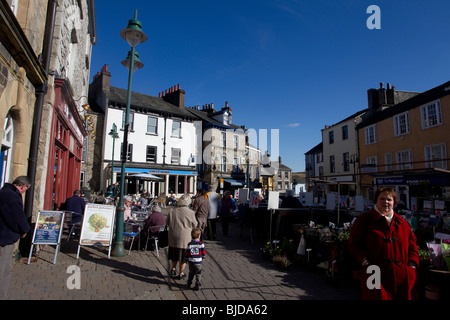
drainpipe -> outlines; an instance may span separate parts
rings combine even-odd
[[[33,204],[35,188],[36,173],[39,144],[40,130],[44,100],[48,87],[48,79],[41,86],[36,89],[36,100],[35,104],[31,140],[30,152],[28,162],[28,176],[31,181],[31,185],[26,194],[25,213],[30,223],[33,211]],[[46,74],[48,77],[53,40],[56,12],[58,4],[57,0],[49,0],[47,11],[46,21],[43,45],[42,62]]]

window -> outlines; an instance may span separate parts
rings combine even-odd
[[[229,115],[226,111],[223,115],[223,122],[226,126],[227,125],[229,124]]]
[[[333,144],[334,142],[334,131],[329,131],[329,144]]]
[[[394,117],[394,132],[395,136],[399,136],[402,135],[407,134],[410,132],[409,123],[409,116],[408,112],[406,112],[401,114]]]
[[[84,146],[83,144],[81,159],[82,163],[87,163],[88,159],[87,157],[88,149],[89,136],[86,136],[84,140]]]
[[[322,163],[323,161],[323,153],[317,153],[316,156],[316,163]]]
[[[333,173],[335,172],[335,157],[336,156],[332,155],[330,157],[330,172]]]
[[[239,172],[239,158],[234,158],[233,161],[233,172],[235,173]]]
[[[238,135],[234,135],[233,137],[233,141],[234,149],[237,149],[235,150],[239,149],[239,137]]]
[[[226,132],[221,132],[221,145],[222,147],[226,147]]]
[[[366,127],[365,130],[365,144],[371,144],[376,143],[376,129],[375,125],[371,125],[373,126]]]
[[[427,146],[425,146],[425,155],[426,167],[429,168],[436,168],[447,169],[447,161],[443,159],[447,159],[446,152],[446,146],[443,142],[442,144],[438,144]]]
[[[134,131],[134,113],[132,112],[130,112],[129,117],[129,131]],[[125,123],[126,111],[124,111],[122,115],[122,130],[125,130]]]
[[[385,157],[385,170],[388,171],[392,171],[393,169],[393,165],[392,167],[393,162],[392,157],[392,153],[386,153],[384,159]]]
[[[349,153],[347,152],[345,153],[343,153],[343,166],[344,172],[346,172],[350,171],[349,160]]]
[[[347,140],[348,138],[348,126],[346,125],[342,127],[342,140]]]
[[[128,144],[126,159],[126,161],[127,161],[131,162],[132,160],[132,154],[133,148],[133,144]],[[123,143],[121,143],[121,159],[123,159]]]
[[[180,164],[181,150],[181,149],[176,148],[172,148],[171,160],[171,164],[179,165]]]
[[[442,124],[442,117],[440,101],[438,100],[437,100],[433,102],[426,105],[421,106],[422,126],[423,129],[425,129],[433,127]]]
[[[221,166],[221,170],[219,171],[223,172],[226,172],[227,159],[226,156],[222,156]]]
[[[146,161],[149,163],[156,163],[157,149],[157,147],[153,146],[147,146],[146,155]]]
[[[150,116],[148,116],[147,121],[147,133],[150,134],[157,134],[158,132],[158,119],[154,117]]]
[[[180,138],[181,136],[181,121],[173,121],[172,126],[172,137],[175,137]]]
[[[80,190],[81,188],[86,186],[86,171],[81,171],[80,174]]]
[[[412,160],[413,162],[412,155],[412,151],[411,149],[409,150],[404,150],[396,152],[396,157],[397,169],[400,170],[406,170],[413,169]]]
[[[376,172],[378,171],[377,164],[377,156],[366,157],[366,168],[370,168],[370,172]]]

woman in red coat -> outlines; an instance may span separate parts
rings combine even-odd
[[[352,227],[348,243],[348,247],[351,253],[362,266],[362,298],[387,300],[402,299],[411,300],[411,291],[416,279],[416,270],[419,260],[418,249],[416,243],[416,238],[409,224],[393,210],[397,202],[397,196],[393,188],[380,188],[374,194],[374,208],[360,215],[355,221]]]

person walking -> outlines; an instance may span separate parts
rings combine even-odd
[[[194,289],[196,291],[201,289],[202,283],[203,266],[202,265],[203,260],[206,256],[206,252],[204,243],[200,239],[202,232],[199,228],[194,228],[191,233],[192,241],[188,244],[186,252],[186,259],[189,264],[189,274],[187,284],[187,288],[190,289],[193,281],[194,277],[196,277],[196,283]]]
[[[26,176],[19,176],[11,183],[5,183],[3,187],[0,191],[0,300],[6,299],[11,279],[13,255],[15,244],[20,238],[24,238],[30,230],[30,226],[26,218],[23,208],[23,200],[22,196],[31,185],[30,179]]]
[[[374,207],[357,218],[352,226],[348,243],[348,249],[362,267],[361,293],[362,299],[389,300],[412,300],[411,292],[416,280],[416,269],[419,263],[418,249],[416,243],[417,239],[407,221],[392,210],[397,202],[397,194],[391,187],[378,188],[374,195]],[[372,265],[379,269],[379,287],[369,288],[367,268]],[[373,271],[368,273],[373,274]]]
[[[209,185],[209,191],[205,196],[205,198],[207,198],[209,202],[210,208],[207,220],[207,235],[209,240],[215,240],[216,238],[216,224],[219,212],[220,206],[220,198],[218,194],[214,191],[214,188],[212,184],[210,187]]]
[[[176,268],[179,263],[179,271],[178,278],[181,279],[185,277],[184,270],[186,266],[186,260],[185,260],[187,244],[191,241],[191,230],[197,226],[197,222],[194,211],[188,207],[191,203],[190,195],[185,194],[180,197],[177,203],[176,207],[171,209],[168,214],[166,220],[166,224],[168,227],[168,243],[169,247],[168,254],[168,259],[171,260],[171,269],[170,273],[173,277],[177,276]]]
[[[210,205],[208,199],[205,198],[205,193],[203,189],[199,189],[198,188],[196,197],[193,203],[193,208],[198,223],[197,226],[201,231],[203,233],[205,231],[207,224],[208,215],[210,210]]]

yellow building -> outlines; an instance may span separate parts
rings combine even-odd
[[[371,200],[374,190],[380,186],[394,186],[399,196],[408,208],[418,210],[422,208],[424,200],[435,200],[439,199],[445,203],[449,200],[445,191],[450,185],[449,161],[447,151],[450,145],[450,81],[421,94],[410,94],[410,98],[400,103],[390,106],[374,98],[372,106],[369,91],[369,110],[365,115],[362,122],[356,127],[357,131],[360,160],[359,179],[362,195]]]

